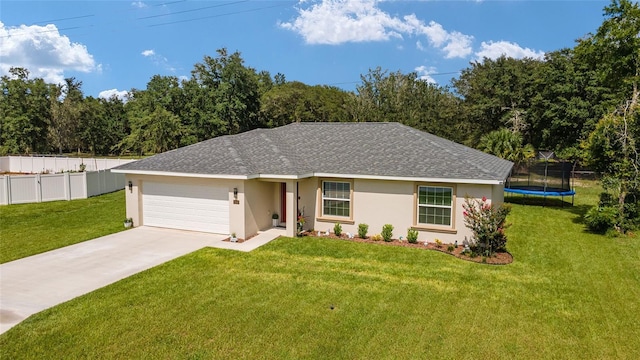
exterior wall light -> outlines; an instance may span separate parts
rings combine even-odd
[[[132,188],[133,186],[132,181],[128,181],[128,187],[130,191],[131,192],[132,192]]]
[[[236,199],[237,201],[238,197],[238,188],[235,188],[233,189],[234,199]]]

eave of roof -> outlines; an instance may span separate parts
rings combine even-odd
[[[258,179],[271,180],[299,180],[312,177],[329,178],[362,179],[394,181],[406,181],[436,183],[450,183],[481,184],[496,185],[505,183],[504,181],[480,179],[458,179],[444,178],[412,177],[384,176],[376,175],[345,174],[335,173],[311,173],[300,175],[257,174],[247,175],[204,174],[171,172],[136,170],[128,170],[112,169],[111,171],[115,173],[119,173],[137,175],[162,176],[197,178],[244,180]]]

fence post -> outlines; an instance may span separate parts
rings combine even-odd
[[[70,174],[69,172],[65,172],[64,175],[64,181],[65,195],[65,199],[68,201],[72,200],[71,199],[71,187]]]
[[[98,174],[100,181],[99,179],[100,188],[100,192],[102,195],[105,191],[106,186],[105,181],[106,180],[102,171],[99,171]]]
[[[39,173],[37,173],[35,178],[36,196],[36,202],[42,202],[42,193],[41,178],[41,174]]]
[[[7,176],[3,176],[2,186],[4,191],[4,197],[3,201],[6,205],[10,205],[11,203],[10,190],[10,176],[6,175]]]
[[[82,173],[84,175],[82,176],[83,182],[83,189],[84,191],[83,198],[88,198],[88,184],[87,177],[87,173],[86,171]]]

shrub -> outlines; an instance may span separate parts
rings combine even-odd
[[[381,235],[385,242],[390,242],[392,239],[393,233],[392,235],[393,227],[391,224],[385,224],[382,229]]]
[[[441,240],[436,238],[435,241],[437,247],[440,248],[442,245],[443,244]]]
[[[340,223],[336,223],[334,226],[334,232],[336,236],[340,237],[342,233],[342,228]]]
[[[367,238],[368,228],[369,226],[366,224],[362,223],[358,225],[358,235],[359,237],[364,239]]]
[[[376,234],[372,236],[371,235],[371,240],[376,241],[380,241],[382,240],[382,236],[380,234]]]
[[[463,213],[465,224],[473,233],[474,246],[482,248],[483,252],[488,252],[488,255],[492,255],[496,251],[505,250],[507,239],[504,230],[507,226],[505,222],[506,218],[510,211],[510,207],[504,206],[495,206],[489,203],[484,196],[480,202],[467,196],[463,205],[464,211]]]
[[[607,232],[608,230],[613,229],[616,224],[618,216],[618,211],[615,207],[609,206],[594,206],[586,213],[585,218],[585,222],[590,231],[597,233],[603,234]]]
[[[450,245],[447,247],[447,251],[449,252],[453,252],[455,250],[455,246],[454,245]]]
[[[410,228],[407,233],[407,238],[408,242],[413,244],[417,243],[418,237],[418,231]]]

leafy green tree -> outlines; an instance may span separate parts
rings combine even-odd
[[[90,152],[94,155],[108,155],[112,153],[116,145],[123,140],[129,131],[123,101],[114,96],[109,99],[96,99],[92,97],[87,97],[83,101],[80,113],[80,122],[78,130],[81,143],[80,147]]]
[[[260,100],[260,91],[267,91],[270,87],[266,71],[258,75],[253,68],[245,67],[244,62],[239,52],[229,54],[226,49],[217,49],[218,57],[205,56],[202,62],[194,65],[191,78],[183,83],[184,88],[188,98],[184,115],[189,125],[195,132],[195,138],[199,141],[221,135],[234,134],[262,126],[259,122]]]
[[[181,144],[181,137],[185,132],[185,128],[182,124],[178,116],[161,107],[157,107],[152,113],[137,117],[131,118],[132,129],[131,133],[122,141],[121,147],[126,150],[133,151],[141,155],[149,153],[154,154],[159,153],[178,148]]]
[[[48,152],[47,140],[48,124],[50,116],[50,90],[46,83],[40,78],[30,79],[28,70],[21,68],[11,68],[9,72],[10,76],[3,76],[0,80],[1,87],[0,96],[0,154],[12,154],[38,152]]]
[[[397,122],[447,138],[458,141],[464,140],[465,131],[460,100],[445,88],[429,83],[418,78],[416,73],[403,74],[399,72],[392,72],[384,71],[380,68],[376,68],[361,76],[362,83],[355,88],[357,93],[351,106],[354,121],[384,121]]]
[[[78,132],[83,96],[81,88],[83,83],[73,78],[66,78],[64,84],[60,85],[55,84],[51,85],[51,93],[50,97],[51,109],[51,113],[49,131],[49,137],[52,144],[61,155],[64,150],[69,150],[76,149],[80,143]]]
[[[637,103],[637,95],[634,101],[631,96],[638,93],[638,87],[640,59],[640,5],[636,2],[626,0],[612,0],[610,4],[604,8],[604,15],[605,19],[595,34],[590,34],[579,41],[575,49],[576,54],[580,61],[592,71],[594,76],[602,86],[609,90],[610,95],[608,101],[612,108],[630,99]]]
[[[124,152],[132,151],[139,154],[160,152],[172,149],[195,142],[195,138],[187,125],[181,120],[186,114],[187,95],[176,76],[163,76],[155,75],[150,80],[145,91],[134,89],[130,92],[129,100],[125,106],[126,118],[116,118],[110,126],[120,130],[130,128],[130,133],[111,148]],[[119,104],[111,104],[110,109],[118,114]],[[174,139],[168,139],[166,134],[171,134]]]
[[[132,101],[142,109],[149,112],[153,112],[160,107],[178,116],[184,107],[186,101],[186,97],[184,91],[178,78],[174,76],[168,76],[154,75],[147,84],[146,89],[141,91],[134,90],[133,93]]]
[[[337,88],[319,85],[311,86],[298,82],[289,82],[275,86],[261,96],[261,110],[260,115],[262,123],[269,127],[276,127],[295,122],[321,122],[350,121],[348,106],[351,94]]]
[[[638,144],[640,140],[640,117],[634,108],[627,108],[621,112],[607,115],[600,121],[585,143],[587,154],[587,163],[595,170],[603,175],[603,185],[605,192],[605,198],[610,198],[614,201],[605,201],[598,206],[604,208],[616,205],[618,217],[613,225],[618,232],[624,233],[636,227],[640,222],[638,218],[640,211],[638,206],[640,199],[640,158],[638,150]]]
[[[472,62],[470,68],[463,70],[459,78],[452,81],[456,91],[464,100],[465,114],[470,125],[470,137],[467,143],[476,146],[481,136],[502,127],[508,127],[521,132],[525,138],[529,138],[531,134],[531,118],[528,114],[530,106],[530,100],[535,94],[534,82],[536,70],[542,63],[541,61],[527,58],[523,59],[514,59],[503,56],[494,60],[486,58],[481,61]]]
[[[87,97],[83,102],[80,111],[79,135],[82,146],[83,149],[87,149],[94,155],[108,153],[107,136],[107,122],[103,106],[100,100],[92,97]]]
[[[270,73],[267,71],[261,71],[255,75],[258,83],[258,92],[260,96],[264,95],[264,94],[274,87],[274,79],[272,79]]]
[[[598,119],[606,112],[607,106],[602,103],[607,90],[599,85],[588,69],[576,59],[573,49],[563,49],[558,51],[547,53],[543,64],[536,69],[534,80],[535,93],[531,99],[528,111],[530,123],[530,141],[536,148],[553,149],[559,152],[569,148],[578,148],[580,141],[585,138],[594,127]]]
[[[110,99],[100,99],[103,109],[103,113],[106,120],[106,132],[104,135],[104,151],[112,154],[116,152],[118,144],[131,132],[125,108],[124,101],[113,95]]]

